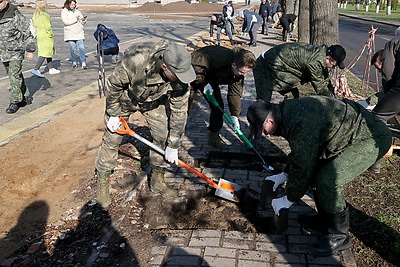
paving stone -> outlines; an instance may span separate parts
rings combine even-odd
[[[286,239],[284,235],[278,235],[268,234],[268,235],[260,233],[256,233],[255,236],[255,240],[258,241],[266,242],[277,243],[284,244],[286,241]]]
[[[247,260],[239,259],[238,264],[237,266],[240,267],[259,266],[270,266],[266,264],[270,264],[268,262],[258,261]]]
[[[219,267],[230,267],[235,266],[236,260],[237,259],[229,258],[217,257],[213,257],[205,256],[203,259],[203,261],[202,266]]]
[[[202,256],[202,250],[201,248],[183,247],[176,247],[174,248],[173,248],[170,254],[170,255],[174,256],[185,255],[189,255]]]
[[[289,248],[288,252],[291,253],[308,253],[308,250],[311,244],[293,244],[289,243]]]
[[[340,265],[340,257],[338,254],[328,257],[315,257],[309,254],[306,255],[309,264],[319,264]]]
[[[159,240],[160,243],[163,244],[175,246],[186,246],[188,243],[192,231],[188,231],[183,230],[179,231],[174,231],[166,233],[165,232],[165,236],[160,237]]]
[[[224,233],[224,238],[227,239],[232,239],[249,240],[255,240],[255,236],[254,233],[244,233],[237,231],[229,231]]]
[[[318,241],[318,240],[317,236],[313,236],[297,235],[289,235],[288,237],[288,241],[289,243],[306,244],[312,244]]]
[[[151,249],[151,254],[164,255],[166,252],[168,248],[168,246],[156,246]]]
[[[353,254],[351,250],[352,249],[348,249],[341,252],[343,258],[343,262],[344,262],[346,267],[357,267],[357,265]]]
[[[245,249],[253,249],[255,246],[252,242],[243,240],[236,240],[230,239],[228,240],[224,240],[223,243],[222,247],[227,248]]]
[[[197,256],[187,255],[180,255],[178,256],[172,256],[167,259],[165,267],[166,266],[175,266],[173,265],[182,266],[199,266],[202,260],[202,258]]]
[[[220,238],[214,237],[213,238],[209,237],[205,238],[199,237],[192,237],[189,242],[189,246],[208,246],[217,247],[219,246]]]
[[[289,226],[287,230],[284,233],[287,235],[301,235],[302,233],[300,228],[297,224],[297,226]]]
[[[221,257],[230,257],[235,258],[236,256],[236,249],[223,248],[219,247],[206,247],[205,249],[204,256]]]
[[[279,253],[281,254],[276,254],[275,258],[275,262],[279,263],[298,264],[304,264],[306,263],[306,259],[304,254],[297,254]]]
[[[202,230],[197,229],[192,231],[192,238],[197,237],[213,237],[220,238],[222,234],[222,230]]]
[[[239,250],[238,255],[239,259],[249,260],[262,261],[269,261],[270,259],[270,254],[266,252],[257,251],[247,250]]]
[[[262,251],[277,252],[287,252],[287,248],[283,245],[282,244],[278,244],[262,242],[257,242],[256,245],[256,250]]]
[[[162,264],[164,257],[164,255],[155,255],[151,257],[149,263],[149,264],[154,265],[160,266]]]
[[[277,267],[303,267],[306,265],[302,264],[295,264],[291,263],[293,264],[283,263],[276,263],[272,266]],[[307,266],[309,266],[308,264]]]

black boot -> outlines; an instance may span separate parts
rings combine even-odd
[[[18,103],[10,103],[7,109],[6,108],[6,112],[10,114],[15,113],[19,110],[20,107]]]
[[[352,245],[348,233],[350,224],[349,211],[348,206],[345,210],[339,213],[331,214],[327,214],[327,229],[328,233],[322,237],[319,241],[311,246],[310,251],[314,256],[318,257],[322,257],[331,256],[334,252],[348,249]]]
[[[298,220],[301,226],[305,231],[310,230],[316,231],[320,233],[326,233],[327,230],[326,225],[326,217],[324,213],[317,212],[319,213],[315,214],[301,214],[298,216]]]
[[[327,218],[326,213],[323,209],[317,193],[314,189],[313,191],[313,195],[314,201],[316,205],[317,210],[317,214],[300,214],[298,217],[298,221],[303,229],[307,231],[311,229],[311,230],[316,231],[322,233],[326,233],[327,231],[326,222]]]

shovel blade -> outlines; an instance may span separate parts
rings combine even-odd
[[[216,196],[220,197],[233,202],[239,202],[239,199],[237,199],[235,192],[238,192],[241,188],[241,186],[235,183],[228,181],[224,179],[220,179],[217,187],[215,193]]]

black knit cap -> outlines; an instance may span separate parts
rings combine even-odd
[[[344,48],[340,45],[333,45],[327,48],[327,55],[328,55],[337,62],[337,66],[341,69],[345,69],[344,60],[346,57],[346,52]]]
[[[247,119],[250,124],[250,128],[252,133],[253,134],[255,139],[259,139],[261,137],[265,120],[269,114],[273,109],[273,104],[266,102],[263,100],[257,100],[257,101],[250,105],[248,109],[247,115]]]

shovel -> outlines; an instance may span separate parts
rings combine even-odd
[[[218,184],[200,172],[179,159],[178,160],[178,164],[196,175],[201,178],[211,186],[216,189],[215,195],[230,201],[235,202],[239,202],[239,197],[238,191],[242,188],[238,184],[222,179],[219,180]],[[127,134],[137,139],[145,144],[154,150],[162,155],[166,155],[165,154],[164,150],[154,144],[146,139],[137,134],[136,132],[130,129],[126,121],[121,117],[119,117],[120,122],[121,122],[125,129],[125,130],[121,129],[117,129],[117,133],[122,134]]]
[[[275,170],[274,169],[274,168],[266,163],[264,159],[255,148],[251,142],[250,142],[239,128],[234,126],[234,124],[232,120],[223,110],[219,105],[219,104],[212,93],[211,95],[208,90],[204,92],[204,94],[209,102],[216,107],[222,112],[224,117],[232,127],[233,128],[234,127],[234,131],[250,149],[252,149],[259,158],[261,159],[262,163],[262,167],[267,171]]]

